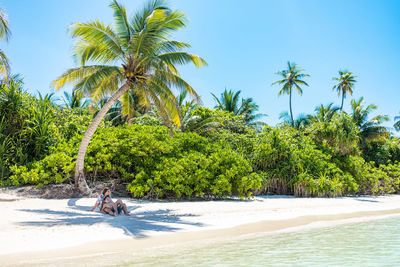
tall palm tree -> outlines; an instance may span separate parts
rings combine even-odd
[[[287,64],[287,69],[275,73],[283,78],[283,79],[274,82],[272,85],[276,84],[283,85],[281,89],[278,94],[278,96],[285,94],[289,94],[289,105],[291,121],[292,126],[294,126],[294,122],[292,108],[292,88],[295,87],[301,96],[303,92],[300,86],[301,85],[309,86],[303,79],[310,76],[310,75],[302,73],[305,70],[301,69],[298,69],[296,64],[288,61]]]
[[[352,111],[350,115],[354,123],[359,127],[360,131],[360,136],[363,141],[367,141],[370,140],[375,139],[381,136],[388,136],[388,130],[383,126],[381,126],[381,123],[389,120],[387,115],[380,115],[376,116],[371,119],[368,119],[369,114],[373,111],[377,109],[377,105],[371,104],[365,107],[364,100],[362,96],[358,101],[354,100],[351,100],[351,107]]]
[[[173,11],[160,0],[149,1],[142,10],[136,13],[132,18],[128,19],[125,7],[115,0],[110,5],[114,13],[114,26],[106,25],[99,21],[84,23],[77,23],[71,26],[71,34],[76,40],[74,47],[74,56],[78,58],[81,66],[68,70],[52,83],[56,90],[68,83],[74,83],[74,89],[82,92],[97,101],[107,95],[111,95],[108,101],[97,114],[88,128],[82,140],[78,153],[75,170],[75,184],[80,193],[90,193],[84,175],[84,159],[90,140],[104,116],[117,100],[133,90],[145,96],[148,102],[153,102],[161,111],[172,110],[170,117],[179,126],[179,115],[175,107],[175,97],[171,88],[183,90],[198,98],[197,94],[193,88],[181,78],[175,66],[181,64],[193,63],[196,67],[201,67],[207,64],[203,59],[195,55],[181,51],[191,45],[169,39],[172,33],[184,27],[187,20],[185,14],[177,11]],[[85,65],[89,62],[98,63],[94,65]]]
[[[11,30],[10,32],[9,25],[7,15],[4,10],[5,9],[0,8],[0,39],[6,41],[6,43],[9,39],[11,35]],[[3,74],[7,78],[9,74],[10,67],[9,66],[8,60],[3,51],[0,48],[0,74]]]
[[[341,71],[341,70],[337,73],[339,73],[339,77],[335,77],[332,79],[338,83],[333,86],[333,90],[337,90],[339,96],[342,95],[342,100],[340,110],[343,110],[344,99],[345,97],[348,92],[351,96],[353,92],[353,87],[356,81],[356,79],[355,81],[356,76],[354,76],[352,72],[346,71]]]
[[[221,94],[220,98],[216,97],[213,93],[212,95],[217,104],[214,108],[224,111],[231,112],[235,116],[241,116],[243,119],[246,125],[252,126],[263,125],[264,123],[257,121],[260,117],[265,116],[265,114],[256,114],[259,108],[252,98],[240,98],[241,91],[234,92],[231,90],[224,89],[226,90]]]

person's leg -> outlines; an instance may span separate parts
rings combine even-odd
[[[114,203],[116,203],[121,206],[122,209],[125,215],[130,215],[130,213],[128,212],[126,204],[121,201],[123,200],[118,200]]]
[[[115,214],[114,214],[109,206],[104,206],[102,210],[103,213],[108,214],[112,216],[115,216]]]
[[[115,201],[112,205],[112,211],[114,214],[115,215],[119,214],[117,213],[118,207],[118,205]]]

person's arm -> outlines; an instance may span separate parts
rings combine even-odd
[[[99,207],[102,200],[102,195],[100,195],[97,199],[95,204],[92,208],[91,210],[88,211],[93,211],[98,207]]]
[[[97,200],[95,204],[90,211],[94,211],[99,205],[98,201]]]

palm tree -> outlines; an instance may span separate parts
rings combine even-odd
[[[4,40],[6,42],[8,41],[11,35],[11,32],[9,28],[8,20],[7,15],[1,7],[0,10],[0,39]],[[8,60],[3,51],[1,49],[0,51],[0,74],[6,75],[5,76],[7,80],[10,68],[9,65]]]
[[[340,110],[344,110],[343,109],[344,98],[348,92],[351,96],[353,92],[353,87],[356,80],[355,81],[356,76],[354,76],[352,72],[346,71],[339,71],[339,77],[334,77],[333,80],[338,82],[337,84],[333,86],[333,90],[337,90],[339,96],[342,95],[342,100]]]
[[[181,132],[195,132],[199,134],[203,134],[211,132],[217,129],[222,124],[217,121],[215,117],[203,117],[195,114],[195,111],[199,106],[195,99],[188,101],[186,100],[187,92],[183,91],[185,92],[180,93],[176,98],[178,107],[180,112],[181,122],[180,128]]]
[[[148,102],[153,102],[161,111],[172,110],[170,114],[172,120],[179,126],[179,116],[174,106],[175,97],[172,92],[172,87],[185,91],[198,98],[197,93],[188,83],[181,78],[175,66],[181,64],[193,63],[196,67],[201,67],[207,64],[203,59],[195,55],[181,51],[191,45],[169,39],[172,33],[184,27],[187,20],[185,14],[177,11],[173,11],[160,0],[149,1],[143,10],[135,14],[132,18],[128,19],[125,7],[113,0],[110,5],[114,13],[114,26],[106,25],[99,21],[84,23],[77,23],[71,26],[71,34],[76,40],[74,47],[74,56],[80,60],[81,66],[68,70],[52,83],[56,90],[62,87],[67,83],[74,83],[74,89],[82,92],[93,99],[95,103],[106,95],[111,95],[108,101],[97,114],[88,128],[82,140],[78,153],[75,170],[75,184],[80,193],[90,193],[84,175],[84,159],[90,140],[104,116],[117,100],[129,94],[129,90],[134,90],[145,96]],[[98,63],[95,65],[85,65],[89,62]]]
[[[241,91],[240,90],[236,92],[236,93],[231,90],[229,90],[225,89],[220,98],[216,97],[213,93],[211,93],[217,103],[218,104],[214,107],[217,109],[229,112],[231,112],[235,115],[238,115],[240,95]]]
[[[351,100],[351,105],[352,111],[350,115],[354,123],[359,127],[360,131],[360,136],[364,142],[365,141],[375,139],[381,136],[388,136],[388,131],[385,127],[380,125],[383,121],[389,121],[388,116],[384,115],[380,115],[376,116],[371,119],[368,119],[368,115],[373,111],[377,109],[377,105],[371,104],[365,107],[363,96],[358,101],[354,100]]]
[[[316,107],[315,110],[316,114],[314,115],[310,115],[309,118],[311,122],[319,122],[326,123],[331,121],[334,116],[340,108],[336,106],[333,106],[333,103],[331,103],[326,106],[325,106],[322,104]]]
[[[64,106],[70,109],[81,108],[87,108],[90,102],[88,99],[84,99],[82,92],[79,92],[73,89],[72,94],[67,93],[69,92],[64,92],[63,103],[64,101]]]
[[[303,92],[300,86],[301,85],[309,86],[308,85],[304,80],[301,80],[306,77],[310,77],[310,75],[301,73],[305,70],[301,69],[298,69],[296,64],[288,61],[287,64],[287,69],[282,71],[277,72],[276,74],[281,76],[284,78],[275,82],[271,84],[273,85],[276,84],[283,85],[281,89],[278,94],[278,96],[282,95],[283,94],[288,94],[289,96],[289,105],[291,121],[292,126],[294,126],[294,122],[292,108],[292,102],[291,104],[292,96],[292,88],[295,87],[301,96]]]
[[[394,118],[395,122],[394,127],[397,131],[400,131],[400,116],[395,116]]]
[[[242,114],[242,117],[246,125],[255,127],[262,126],[266,125],[266,123],[258,121],[261,117],[267,116],[266,114],[262,114],[260,113],[256,114],[255,112],[257,112],[259,108],[259,107],[254,101],[252,98],[245,98],[247,99],[242,99],[242,102],[238,112],[240,114]]]
[[[244,119],[245,124],[251,126],[264,125],[264,123],[257,121],[260,117],[267,115],[263,114],[254,114],[258,111],[259,107],[253,100],[252,98],[242,98],[240,103],[240,95],[241,91],[234,92],[230,90],[225,89],[220,98],[217,98],[213,93],[212,95],[217,104],[214,108],[224,111],[231,112],[235,116],[240,116]]]
[[[300,114],[298,115],[294,121],[293,122],[287,111],[284,111],[279,114],[279,119],[283,120],[283,124],[285,125],[289,125],[298,130],[306,128],[310,123],[310,115]]]

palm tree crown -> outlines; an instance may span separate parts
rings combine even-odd
[[[340,108],[336,106],[333,106],[333,103],[329,103],[326,107],[322,104],[316,107],[315,110],[316,114],[314,115],[312,115],[308,118],[313,122],[318,122],[327,123],[331,121]]]
[[[306,77],[310,77],[310,75],[302,73],[305,70],[301,69],[298,69],[296,64],[295,63],[287,62],[287,69],[282,71],[277,72],[276,74],[282,77],[283,79],[275,81],[272,85],[276,84],[283,85],[281,89],[278,94],[278,96],[282,95],[283,94],[288,94],[289,96],[289,102],[290,114],[292,126],[294,125],[294,122],[291,102],[292,90],[293,87],[295,87],[301,96],[303,92],[301,87],[299,86],[303,85],[308,86],[308,85],[303,79]]]
[[[235,116],[240,116],[244,119],[245,124],[255,126],[263,124],[257,121],[260,117],[267,115],[261,114],[256,114],[259,108],[252,98],[240,98],[241,91],[233,92],[232,90],[228,90],[226,88],[219,98],[212,94],[217,104],[214,108],[224,111],[231,112]]]
[[[400,116],[395,116],[394,119],[395,122],[394,127],[396,130],[396,131],[400,131]]]
[[[373,111],[377,109],[377,105],[371,104],[365,107],[364,100],[362,96],[358,101],[354,100],[351,100],[351,105],[352,111],[350,115],[354,123],[359,127],[360,131],[360,135],[362,139],[366,141],[371,140],[377,138],[381,136],[388,135],[388,130],[384,127],[380,125],[383,121],[388,121],[388,116],[383,115],[379,115],[372,118],[373,119],[368,119],[369,114]]]
[[[10,32],[9,25],[7,15],[1,7],[0,10],[0,39],[1,39],[7,42],[9,39],[11,35],[11,30]],[[3,51],[1,49],[0,51],[0,74],[6,75],[5,76],[7,80],[9,73],[10,66],[9,68],[9,65],[8,60]]]
[[[107,112],[121,96],[121,102],[129,98],[129,93],[134,90],[136,94],[143,96],[144,101],[156,105],[161,113],[168,113],[168,117],[179,127],[179,113],[176,107],[176,99],[172,91],[174,88],[185,91],[197,98],[198,96],[194,89],[180,77],[176,65],[192,63],[197,67],[201,67],[207,64],[203,59],[193,54],[181,51],[191,45],[169,39],[172,33],[183,28],[186,24],[187,19],[184,13],[172,10],[161,0],[149,1],[144,8],[129,19],[124,6],[113,0],[110,5],[114,13],[114,26],[106,25],[99,21],[84,23],[76,23],[70,27],[71,36],[75,38],[74,49],[74,56],[78,59],[80,66],[68,70],[52,83],[56,90],[68,83],[74,83],[74,90],[79,91],[92,98],[95,103],[106,96],[111,95],[108,101],[95,116],[83,139],[78,154],[75,175],[75,182],[81,192],[88,191],[83,171],[85,153],[90,140],[100,122]],[[92,65],[85,65],[88,63],[97,63]]]
[[[85,108],[89,105],[90,101],[88,99],[84,99],[83,94],[74,90],[70,95],[68,92],[64,92],[64,97],[62,98],[65,107],[70,109],[79,108]]]
[[[355,81],[356,76],[354,76],[352,72],[346,71],[339,71],[339,77],[334,77],[333,80],[339,82],[333,86],[333,90],[337,90],[339,96],[342,95],[342,103],[340,109],[340,110],[344,110],[343,109],[344,98],[348,92],[351,96],[353,92],[353,87],[356,81],[356,79]]]

